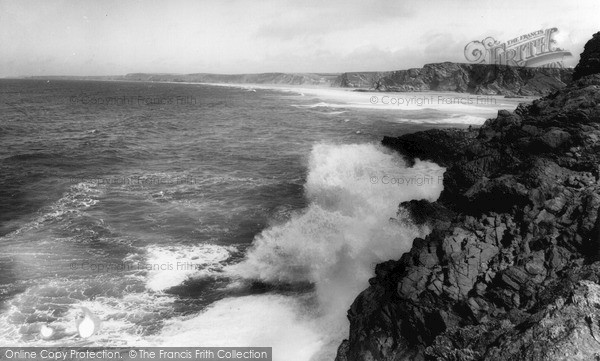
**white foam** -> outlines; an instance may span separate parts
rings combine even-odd
[[[363,259],[367,266],[371,263],[387,259],[406,250],[409,245],[397,241],[405,230],[406,242],[410,242],[417,233],[416,229],[407,230],[388,220],[396,215],[398,203],[405,200],[425,198],[432,200],[438,197],[443,185],[438,177],[443,170],[432,163],[419,162],[412,168],[406,168],[403,161],[395,155],[383,152],[373,144],[357,145],[318,145],[314,147],[310,163],[310,171],[305,189],[311,204],[304,213],[292,219],[286,224],[267,229],[257,238],[245,262],[230,268],[243,276],[277,282],[313,281],[318,283],[324,280],[324,276],[334,270],[326,271],[330,267],[336,268],[348,257],[354,260]],[[420,185],[415,181],[431,175],[434,184]],[[404,184],[390,184],[392,179],[405,180]],[[353,272],[370,271],[356,267]],[[408,184],[410,179],[415,180],[412,184]]]
[[[320,114],[329,115],[338,115],[346,113],[346,111],[332,111],[330,112],[323,112]]]
[[[100,276],[92,281],[85,279],[73,280],[63,279],[47,280],[43,285],[31,287],[7,301],[7,308],[0,316],[0,346],[8,346],[18,344],[30,346],[45,346],[92,345],[115,346],[133,345],[142,342],[144,333],[160,325],[163,317],[173,312],[174,296],[144,292],[142,281],[127,275],[118,280]],[[97,333],[85,340],[78,335],[76,321],[82,316],[81,307],[85,307],[98,317],[102,325]],[[99,289],[103,291],[92,299],[85,296],[84,290],[91,288]],[[41,331],[44,326],[53,329],[53,336],[46,338],[42,337]]]
[[[34,220],[17,229],[13,234],[16,235],[36,229],[42,224],[49,222],[53,222],[62,220],[66,217],[80,214],[92,206],[98,203],[100,198],[104,193],[103,189],[98,188],[97,184],[90,182],[80,182],[69,187],[69,189],[62,197],[52,204],[42,210],[42,214]]]
[[[296,298],[277,295],[261,295],[222,299],[214,304],[201,314],[190,317],[179,317],[168,320],[158,336],[146,338],[145,342],[153,346],[160,345],[164,347],[175,346],[233,347],[273,347],[273,361],[308,361],[316,350],[323,346],[323,335],[316,330],[317,325],[308,317],[299,315],[298,310],[302,307]]]
[[[155,291],[162,291],[178,285],[191,278],[197,278],[206,277],[220,272],[222,268],[221,263],[229,258],[232,251],[236,250],[232,247],[227,247],[210,244],[202,244],[191,246],[181,245],[159,246],[151,246],[146,249],[147,257],[144,266],[148,271],[147,281],[146,284],[149,289]]]
[[[422,124],[462,124],[477,125],[481,125],[485,122],[487,118],[485,117],[473,115],[455,115],[457,116],[446,117],[439,119],[432,118],[424,119],[418,119],[400,118],[396,119],[400,122]]]
[[[91,343],[98,345],[125,346],[143,343],[145,330],[161,322],[159,315],[172,312],[174,297],[155,294],[141,293],[125,293],[120,297],[98,297],[93,300],[80,302],[73,304],[68,313],[59,324],[70,334],[74,335],[70,338],[77,339],[76,330],[76,321],[81,315],[81,306],[89,309],[101,322],[101,327],[99,331],[87,340]]]

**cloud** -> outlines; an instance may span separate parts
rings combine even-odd
[[[300,2],[294,2],[293,6],[289,1],[278,1],[279,13],[270,19],[265,19],[264,25],[260,26],[256,32],[256,37],[269,38],[274,38],[282,40],[289,40],[314,36],[322,36],[336,31],[355,30],[377,23],[383,23],[412,16],[415,12],[413,6],[406,2],[390,2],[382,0],[366,1],[351,0],[343,1],[324,1],[311,0]]]
[[[471,41],[466,39],[455,40],[453,35],[448,33],[441,33],[433,33],[423,37],[423,56],[426,61],[430,63],[435,62],[442,62],[446,61],[459,62],[467,62],[464,56],[464,47]]]
[[[579,0],[577,6],[557,0],[506,0],[501,7],[493,0],[474,0],[462,1],[436,0],[417,2],[394,0],[174,0],[167,3],[157,0],[140,1],[130,0],[80,1],[54,0],[0,1],[0,76],[47,74],[118,74],[137,71],[189,73],[200,72],[235,73],[280,71],[285,72],[328,72],[402,69],[440,61],[464,61],[464,46],[471,41],[493,35],[500,41],[547,26],[559,27],[559,46],[574,53],[568,65],[575,65],[584,43],[598,30],[596,18],[590,15],[600,12],[600,0]]]

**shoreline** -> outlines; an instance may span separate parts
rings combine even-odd
[[[318,86],[241,83],[209,83],[187,82],[123,80],[103,80],[61,79],[58,81],[89,82],[115,82],[133,84],[155,84],[220,87],[235,88],[246,90],[250,92],[258,90],[275,91],[285,93],[292,93],[298,96],[316,99],[315,103],[308,105],[297,104],[298,107],[314,108],[323,107],[337,109],[351,108],[372,111],[398,112],[400,116],[404,112],[436,111],[438,110],[452,113],[456,116],[467,114],[470,116],[454,121],[450,118],[440,122],[435,121],[427,123],[436,124],[463,124],[475,126],[481,126],[486,120],[495,116],[500,109],[514,110],[520,103],[533,101],[536,97],[514,98],[508,98],[503,95],[480,95],[468,93],[430,91],[406,92],[355,91],[351,88]],[[45,81],[42,79],[23,79],[34,81]],[[45,80],[49,82],[54,80]]]
[[[592,359],[598,355],[598,341],[590,326],[599,324],[600,291],[600,120],[600,77],[597,66],[600,32],[588,43],[582,57],[591,63],[578,65],[581,75],[565,88],[550,95],[520,106],[513,112],[501,111],[477,130],[436,129],[394,137],[385,137],[382,144],[404,156],[407,161],[428,160],[446,168],[443,191],[435,202],[420,200],[400,203],[400,208],[416,225],[428,225],[433,231],[424,238],[414,238],[410,251],[398,259],[378,264],[369,286],[355,300],[348,313],[350,323],[349,338],[340,344],[336,361],[364,360],[373,357],[379,360],[415,359],[540,360]]]
[[[509,98],[503,95],[480,95],[468,93],[433,91],[407,92],[356,91],[352,88],[315,86],[309,87],[302,85],[295,86],[291,85],[236,83],[206,83],[180,82],[184,84],[237,88],[249,90],[262,89],[293,93],[302,96],[309,95],[319,97],[323,97],[327,100],[341,102],[339,103],[329,103],[323,102],[314,104],[332,108],[358,108],[388,111],[399,110],[411,110],[438,109],[444,111],[464,111],[466,107],[479,114],[487,114],[491,117],[500,109],[515,109],[520,103],[533,101],[537,97]],[[483,102],[488,101],[488,104],[471,104],[478,101]],[[373,97],[377,97],[378,102],[373,102]],[[430,108],[425,105],[435,105],[435,108]],[[171,84],[174,82],[162,82],[161,83]],[[421,99],[421,105],[418,104]]]

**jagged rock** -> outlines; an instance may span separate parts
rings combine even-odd
[[[533,315],[525,322],[505,333],[498,344],[489,348],[481,360],[562,360],[566,361],[579,360],[596,360],[600,358],[600,314],[598,310],[600,306],[600,285],[590,281],[581,281],[575,290],[567,299],[557,298],[554,304],[548,306],[543,310]]]
[[[586,43],[583,51],[580,56],[580,61],[575,68],[573,75],[573,80],[577,80],[585,76],[593,74],[600,73],[600,31],[599,33],[594,34],[592,39]]]
[[[507,286],[516,291],[520,291],[521,287],[525,285],[529,279],[528,274],[522,269],[518,267],[510,267],[503,272],[500,276],[501,281]]]
[[[445,167],[444,189],[437,202],[413,201],[400,205],[401,214],[419,224],[427,224],[433,230],[426,238],[415,240],[410,251],[397,261],[389,261],[377,268],[369,288],[361,293],[349,310],[350,336],[338,352],[338,360],[591,360],[600,359],[600,110],[600,74],[591,74],[580,78],[563,89],[529,104],[522,104],[512,113],[500,110],[497,118],[489,120],[478,130],[431,130],[383,140],[383,144],[402,153],[410,164],[416,158],[433,161]],[[594,64],[595,45],[586,46],[580,69],[587,69]],[[596,44],[600,38],[599,32],[593,40]],[[422,73],[412,72],[412,78]]]
[[[410,219],[414,224],[421,225],[427,224],[442,227],[443,224],[448,224],[451,220],[453,216],[452,212],[447,209],[440,204],[436,202],[433,203],[426,200],[411,200],[400,204],[400,209],[407,212],[406,217]]]

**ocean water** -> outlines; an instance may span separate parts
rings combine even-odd
[[[481,123],[502,108],[514,109],[518,101],[494,97],[491,105],[458,101],[465,94],[396,94],[396,104],[384,104],[383,94],[347,92],[342,90],[117,82],[16,80],[0,80],[0,346],[78,345],[143,346],[272,346],[275,360],[331,360],[340,341],[348,334],[346,311],[356,295],[368,285],[375,263],[398,258],[410,247],[413,238],[429,232],[412,225],[397,212],[399,202],[414,199],[436,199],[442,190],[443,168],[421,160],[409,169],[400,156],[378,145],[384,135],[396,136],[429,128]],[[74,325],[84,306],[102,319],[101,329],[89,339],[80,339]],[[419,105],[410,99],[439,97],[456,99]],[[51,338],[43,338],[39,330],[45,325],[55,330]]]

